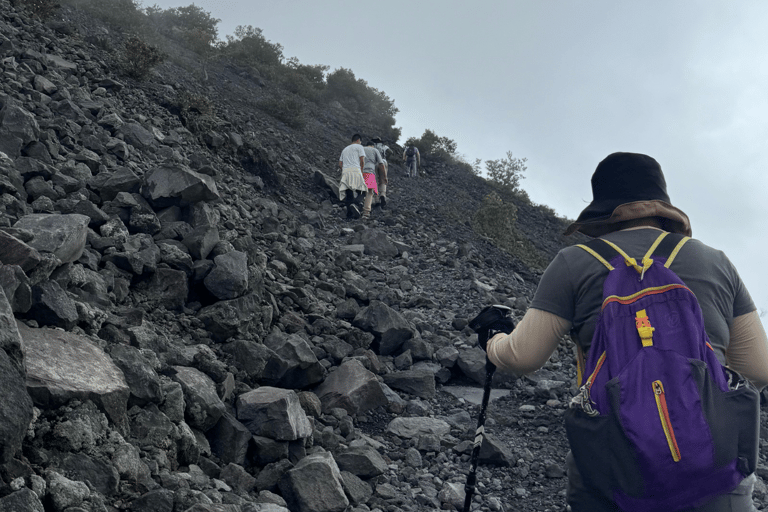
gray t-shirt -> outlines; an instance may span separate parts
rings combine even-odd
[[[723,252],[711,248],[693,238],[685,244],[670,267],[694,293],[701,307],[707,333],[719,359],[723,364],[730,336],[729,331],[733,318],[754,311],[755,306],[744,284],[735,268]],[[573,246],[561,250],[545,271],[530,307],[550,312],[573,323],[572,336],[586,352],[591,343],[603,298],[603,284],[609,270],[600,262],[581,248]],[[640,260],[661,232],[655,229],[638,229],[614,232],[602,237],[616,244],[630,256]]]
[[[378,164],[383,163],[383,159],[381,155],[378,150],[371,146],[364,147],[365,155],[365,163],[364,168],[362,172],[375,174],[375,169]]]

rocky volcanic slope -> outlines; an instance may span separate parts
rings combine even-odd
[[[255,511],[405,511],[457,508],[461,502],[485,359],[465,323],[486,303],[504,303],[522,316],[539,275],[472,232],[469,220],[490,190],[484,181],[449,165],[426,162],[426,177],[408,181],[398,164],[391,165],[390,208],[375,210],[371,222],[347,221],[332,197],[335,161],[351,132],[377,135],[338,105],[325,110],[309,104],[310,120],[302,131],[293,130],[255,109],[253,104],[274,85],[248,77],[226,63],[212,63],[202,85],[179,62],[162,64],[149,82],[135,83],[116,74],[116,54],[86,42],[95,36],[119,38],[81,13],[64,7],[57,20],[44,26],[0,0],[0,288],[0,410],[0,511],[114,512]],[[565,438],[561,419],[575,376],[569,344],[565,343],[541,372],[522,379],[498,376],[475,498],[477,510],[563,511]],[[528,205],[518,211],[518,227],[548,259],[561,245],[561,222]],[[210,98],[215,108],[204,130],[188,131],[173,106],[182,91]],[[764,509],[766,468],[760,465],[756,502]]]

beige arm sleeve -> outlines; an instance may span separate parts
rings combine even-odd
[[[568,333],[571,327],[571,322],[551,313],[541,310],[529,308],[523,318],[511,334],[499,334],[490,339],[487,346],[487,353],[490,360],[497,367],[520,375],[533,372],[543,366],[555,350],[562,336]]]
[[[768,384],[768,338],[759,317],[757,310],[734,318],[730,330],[730,341],[726,353],[727,365],[751,381],[759,390]]]

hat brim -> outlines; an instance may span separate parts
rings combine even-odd
[[[570,235],[578,231],[590,237],[598,237],[614,230],[615,224],[627,221],[650,217],[659,217],[666,220],[664,228],[668,231],[682,234],[686,236],[692,236],[691,224],[687,215],[681,210],[664,201],[658,200],[645,200],[621,204],[614,209],[611,214],[572,223],[565,231],[564,235]],[[581,218],[585,216],[583,211]]]

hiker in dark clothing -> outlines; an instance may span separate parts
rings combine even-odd
[[[406,165],[407,177],[418,177],[418,167],[420,167],[420,154],[418,148],[412,145],[406,147],[403,154],[403,161]]]
[[[544,272],[529,308],[512,334],[497,334],[486,345],[488,359],[498,367],[519,374],[531,373],[541,367],[556,349],[562,337],[570,333],[580,352],[587,355],[603,308],[603,285],[609,272],[601,261],[580,246],[573,246],[560,251]],[[691,236],[690,220],[685,213],[671,205],[661,168],[655,160],[645,155],[626,153],[614,153],[601,162],[592,177],[593,201],[567,230],[566,235],[578,231],[613,243],[638,261],[664,233]],[[709,339],[709,347],[720,362],[749,380],[758,390],[768,384],[768,341],[754,304],[737,271],[724,254],[696,240],[682,241],[669,267],[694,294],[702,311],[704,328]],[[568,473],[567,501],[573,512],[619,511],[615,495],[607,496],[589,483],[576,464],[573,453],[569,453],[566,462]],[[756,477],[744,471],[745,477],[730,490],[675,509],[693,512],[755,511],[751,497]],[[683,431],[694,426],[687,419],[693,412],[678,412],[671,420]],[[645,421],[656,429],[666,425],[659,415],[651,414]],[[631,317],[632,329],[637,321],[636,337],[644,321],[638,311],[637,318]],[[727,429],[739,429],[738,418],[727,418]],[[658,330],[662,330],[662,318],[653,319]],[[668,437],[670,450],[676,439]],[[663,404],[657,398],[661,415]],[[676,467],[670,456],[669,466]],[[650,388],[636,393],[652,392]],[[599,466],[598,460],[588,462]]]

